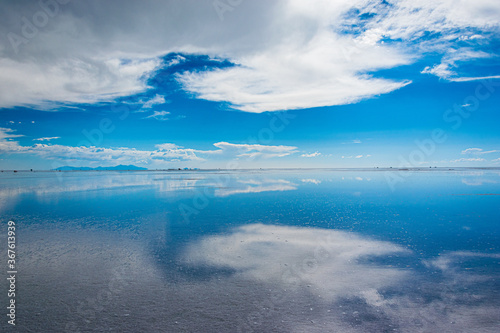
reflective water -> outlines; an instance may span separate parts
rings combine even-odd
[[[18,258],[16,331],[21,332],[330,332],[498,332],[500,325],[500,170],[421,171],[407,174],[392,187],[387,172],[368,170],[341,171],[335,170],[283,171],[256,170],[228,172],[124,172],[0,173],[0,209],[3,228],[0,255],[7,260],[7,220],[16,221]],[[2,308],[7,306],[7,283],[2,283]],[[10,329],[3,313],[2,331]]]

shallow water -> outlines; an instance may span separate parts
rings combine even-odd
[[[7,259],[7,221],[15,220],[17,235],[16,332],[85,332],[89,331],[144,332],[386,332],[498,332],[500,325],[500,170],[437,170],[421,172],[357,170],[293,170],[142,172],[25,172],[0,174],[0,208],[3,226],[0,256]],[[7,304],[7,282],[1,285],[3,309]],[[2,331],[12,329],[3,313]]]

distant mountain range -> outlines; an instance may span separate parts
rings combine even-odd
[[[132,165],[116,165],[118,166],[110,167],[103,167],[101,166],[93,168],[91,167],[83,167],[63,166],[52,170],[59,171],[126,171],[131,170],[135,171],[142,170],[148,170],[147,168],[139,167]]]

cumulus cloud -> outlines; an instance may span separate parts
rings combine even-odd
[[[229,158],[249,158],[247,159],[284,157],[297,152],[297,147],[291,146],[279,146],[252,144],[236,144],[224,142],[214,143],[214,146],[219,149],[209,150],[201,150],[189,148],[185,148],[172,143],[165,143],[156,145],[154,150],[140,150],[133,148],[124,147],[106,148],[91,146],[92,147],[82,146],[78,147],[61,145],[55,145],[39,143],[31,146],[22,146],[16,141],[12,141],[12,139],[23,135],[14,134],[14,130],[6,128],[0,128],[0,153],[14,153],[35,154],[47,159],[51,159],[69,162],[77,162],[81,163],[94,161],[105,162],[116,164],[129,164],[134,163],[147,164],[156,161],[203,161],[210,157],[217,156]]]
[[[155,145],[156,148],[161,151],[175,149],[183,148],[175,144],[169,143],[163,143],[165,144],[161,144]]]
[[[59,137],[43,137],[41,138],[33,139],[33,141],[49,141],[61,138]]]
[[[214,153],[229,154],[234,155],[238,157],[250,158],[251,159],[259,157],[266,158],[278,157],[282,157],[290,155],[297,152],[297,147],[291,146],[272,146],[256,144],[235,144],[224,142],[218,142],[213,145],[220,149],[220,151],[214,151]]]
[[[410,83],[406,80],[387,79],[372,74],[379,70],[410,64],[427,52],[436,52],[443,55],[442,64],[428,67],[427,72],[451,78],[459,62],[468,61],[484,56],[471,43],[484,40],[477,30],[492,31],[499,26],[500,8],[498,1],[404,0],[392,3],[357,0],[325,1],[247,1],[224,13],[222,20],[212,1],[123,1],[119,3],[90,0],[59,5],[58,11],[39,27],[33,26],[33,14],[44,10],[39,2],[2,2],[0,10],[1,47],[0,52],[0,108],[24,105],[49,108],[60,103],[92,103],[143,92],[148,89],[148,80],[161,67],[174,66],[186,60],[181,54],[163,64],[159,57],[169,53],[186,54],[204,54],[216,59],[226,59],[235,65],[215,70],[208,69],[178,73],[177,78],[184,89],[203,99],[227,102],[237,109],[250,112],[259,112],[351,103],[396,90]],[[458,40],[469,43],[468,49],[451,50],[450,43]],[[35,28],[27,35],[26,20]],[[392,43],[382,43],[389,38]]]
[[[302,154],[301,157],[304,157],[309,158],[321,156],[321,153],[320,153],[316,151],[317,152],[306,154]]]
[[[228,101],[237,109],[249,112],[257,112],[284,110],[354,103],[362,99],[390,92],[407,85],[409,81],[398,82],[376,78],[366,74],[358,75],[358,71],[365,72],[369,69],[380,69],[409,63],[398,51],[393,54],[384,49],[372,49],[376,56],[370,56],[364,51],[359,53],[357,62],[346,61],[338,46],[350,47],[350,43],[332,35],[320,35],[309,41],[296,41],[296,45],[280,45],[263,53],[242,59],[233,59],[238,65],[230,68],[203,72],[191,72],[182,74],[177,77],[185,89],[195,93],[200,98],[215,101]]]

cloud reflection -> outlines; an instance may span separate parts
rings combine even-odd
[[[407,249],[389,242],[372,240],[350,232],[312,228],[281,226],[274,226],[259,224],[250,224],[235,229],[231,234],[210,236],[190,245],[184,256],[193,264],[233,269],[241,276],[259,281],[279,283],[284,287],[307,286],[320,293],[322,298],[331,299],[352,294],[358,295],[372,302],[382,302],[377,290],[395,283],[406,277],[407,271],[385,265],[368,263],[371,258],[410,254]]]
[[[254,177],[248,177],[240,178],[236,175],[230,175],[222,181],[218,173],[167,173],[149,172],[131,173],[72,172],[70,173],[37,173],[36,177],[29,174],[2,179],[2,185],[0,189],[0,209],[10,200],[23,194],[32,193],[38,197],[47,199],[47,195],[81,191],[85,192],[112,189],[129,191],[148,188],[163,194],[184,191],[194,191],[200,188],[208,188],[213,190],[214,196],[223,197],[244,193],[257,193],[271,191],[282,191],[297,190],[297,185],[285,179],[281,179]]]
[[[285,191],[296,190],[297,186],[293,183],[289,181],[282,179],[248,179],[244,180],[239,180],[232,182],[226,187],[220,187],[215,190],[215,196],[224,197],[236,194],[249,193],[257,193],[273,191]]]

